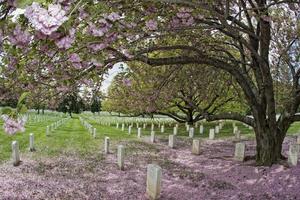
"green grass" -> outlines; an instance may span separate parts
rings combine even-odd
[[[104,137],[106,136],[110,137],[111,143],[111,150],[115,153],[117,144],[130,140],[133,144],[137,144],[140,142],[137,138],[137,129],[135,125],[132,129],[132,134],[128,135],[128,128],[127,125],[124,132],[121,131],[121,122],[118,130],[113,123],[111,126],[104,126],[99,124],[99,118],[87,118],[85,115],[85,120],[97,129],[97,135],[94,139],[91,134],[82,126],[77,116],[74,116],[74,118],[70,119],[63,125],[54,131],[50,133],[50,136],[46,136],[46,127],[54,122],[59,120],[59,118],[51,117],[47,119],[47,121],[37,123],[30,122],[26,124],[26,131],[23,133],[19,133],[13,136],[10,136],[4,133],[2,128],[0,128],[0,162],[9,160],[11,156],[11,142],[15,140],[19,141],[20,150],[22,154],[29,155],[34,158],[45,157],[51,157],[60,155],[79,156],[84,156],[96,152],[100,153],[103,149]],[[221,133],[216,135],[217,138],[233,137],[233,130],[232,123],[228,121],[220,132]],[[215,127],[217,123],[204,123],[204,133],[202,136],[199,132],[199,127],[195,128],[195,138],[208,138],[209,129]],[[156,135],[165,138],[167,138],[169,134],[173,134],[173,126],[168,126],[166,123],[165,128],[165,133],[161,133],[159,128],[155,126]],[[254,137],[254,132],[240,123],[236,123],[242,135],[249,137]],[[29,153],[28,149],[29,145],[29,134],[34,132],[35,140],[35,146],[37,151],[33,153]],[[300,122],[293,124],[288,131],[288,135],[294,135],[299,133],[300,127]],[[179,127],[178,134],[179,137],[187,137],[188,133],[182,123]],[[142,136],[150,136],[150,125],[148,124],[147,128],[142,130]],[[139,126],[143,126],[141,122]],[[147,148],[151,148],[151,144],[150,146]]]

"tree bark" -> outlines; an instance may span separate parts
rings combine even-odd
[[[262,127],[264,128],[257,128],[255,129],[256,137],[256,163],[259,165],[270,166],[273,164],[278,162],[278,161],[281,157],[282,141],[277,138],[275,134],[271,132],[270,128],[266,127]]]

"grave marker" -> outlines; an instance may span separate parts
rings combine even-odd
[[[106,155],[107,154],[109,153],[109,143],[110,145],[109,139],[110,141],[109,137],[105,137],[104,151]]]
[[[297,166],[298,158],[299,149],[299,145],[297,144],[291,144],[289,148],[288,157],[288,163],[292,166]]]
[[[200,134],[203,134],[204,132],[204,128],[202,124],[201,123],[199,130]]]
[[[210,129],[209,134],[209,138],[210,140],[214,140],[215,138],[215,129]]]
[[[141,138],[141,133],[142,135],[141,128],[138,128],[138,133],[137,137],[140,138]]]
[[[169,135],[169,139],[168,144],[169,147],[174,148],[175,140],[175,135]]]
[[[150,142],[153,143],[155,142],[155,131],[151,131]]]
[[[198,140],[194,139],[192,145],[192,154],[197,155],[201,154],[200,153],[200,140]]]
[[[117,156],[118,154],[117,158],[118,166],[120,170],[124,170],[124,161],[125,153],[125,149],[123,145],[119,145],[118,147],[118,151]]]
[[[236,143],[235,148],[235,150],[234,159],[238,161],[244,161],[245,155],[245,143]]]
[[[12,144],[12,158],[13,164],[14,166],[18,166],[20,163],[19,147],[19,145],[17,141],[13,141]]]
[[[29,142],[30,146],[29,144],[29,151],[33,152],[34,150],[35,152],[34,141],[34,137],[33,133],[30,133]]]
[[[192,126],[189,130],[189,137],[192,138],[194,137],[194,128]]]
[[[155,200],[159,198],[160,197],[161,187],[162,169],[157,165],[153,164],[149,164],[147,167],[147,181],[146,191],[147,195],[150,199]]]

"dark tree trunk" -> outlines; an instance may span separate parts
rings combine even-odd
[[[287,121],[282,121],[278,123],[270,122],[270,119],[263,118],[263,114],[260,115],[253,118],[255,118],[255,122],[254,129],[256,136],[256,163],[259,165],[270,166],[273,164],[278,163],[279,160],[283,158],[282,153],[282,145],[288,128],[291,122]],[[272,124],[276,124],[275,126]]]
[[[278,162],[278,161],[281,157],[282,144],[283,142],[280,138],[276,137],[276,132],[275,134],[271,132],[270,128],[266,127],[262,128],[264,129],[258,128],[255,129],[256,137],[256,163],[259,165],[270,166],[273,164]]]

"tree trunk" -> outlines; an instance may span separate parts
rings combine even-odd
[[[273,130],[275,129],[267,126],[267,125],[263,127],[259,126],[255,127],[256,141],[256,161],[257,165],[270,166],[273,164],[277,163],[282,157],[282,146],[285,134],[280,133],[276,127],[274,132]]]

